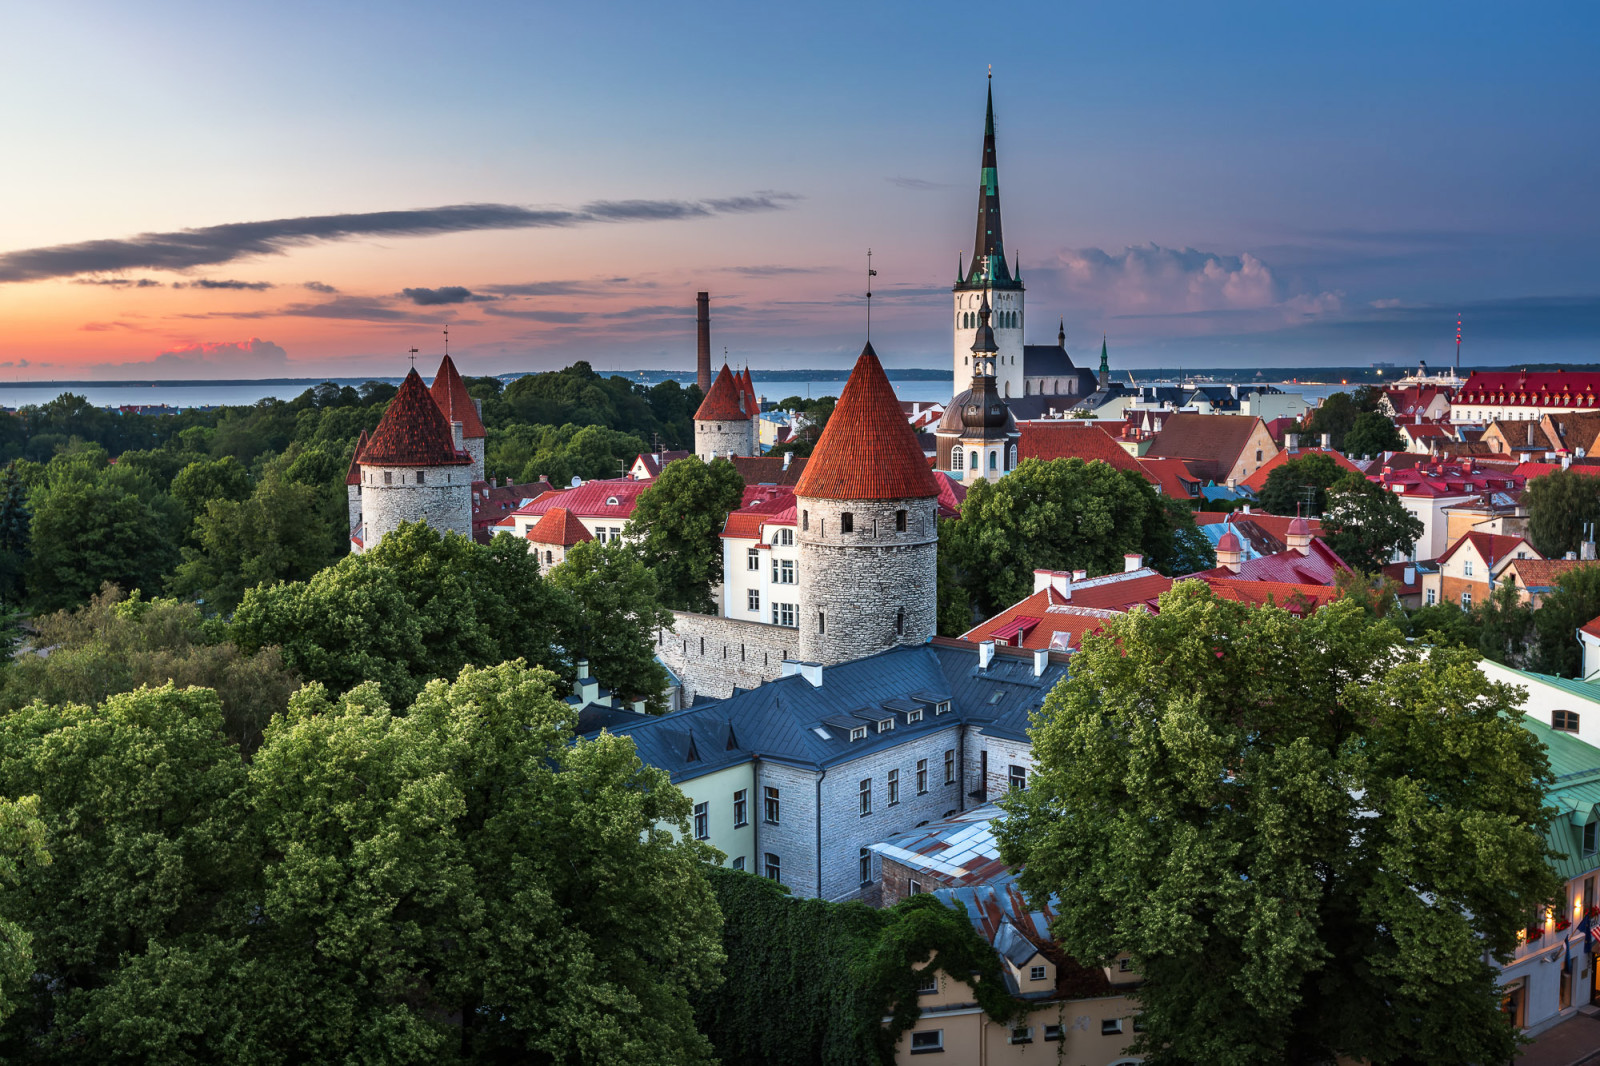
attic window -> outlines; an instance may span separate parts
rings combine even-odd
[[[1004,695],[1004,690],[996,688],[987,702],[990,706],[997,704]]]
[[[948,713],[950,709],[950,701],[941,701],[936,704],[935,711],[936,716]]]
[[[907,724],[919,722],[923,719],[924,710],[918,709],[905,712]]]
[[[813,727],[812,730],[818,737],[824,740],[831,740],[832,736],[827,730],[819,726],[817,727]],[[851,739],[855,739],[853,735]]]
[[[893,730],[896,721],[892,718],[879,719],[876,724],[878,733],[882,733]]]
[[[616,496],[607,497],[606,504],[608,506],[619,506],[619,501]]]
[[[1554,710],[1552,714],[1552,729],[1559,731],[1575,733],[1579,731],[1579,713],[1566,710]]]
[[[864,726],[852,728],[850,732],[850,741],[864,740],[867,736],[867,728]]]

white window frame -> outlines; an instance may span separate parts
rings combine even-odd
[[[760,613],[760,589],[749,589],[747,592],[747,610]]]
[[[1125,1030],[1122,1017],[1112,1019],[1102,1019],[1101,1024],[1101,1035],[1118,1035],[1123,1034]]]
[[[1030,981],[1043,981],[1047,979],[1047,967],[1044,965],[1031,965],[1029,976]]]
[[[709,840],[709,801],[699,803],[694,806],[693,825],[694,839],[699,840]]]
[[[1013,1045],[1031,1044],[1033,1040],[1033,1028],[1029,1026],[1018,1026],[1012,1028],[1007,1041]]]
[[[756,548],[752,547],[747,550],[747,570],[752,571],[759,571],[760,567],[760,551]]]

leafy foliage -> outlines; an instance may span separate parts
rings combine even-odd
[[[1327,505],[1327,490],[1346,476],[1348,470],[1325,453],[1309,453],[1299,458],[1289,460],[1277,466],[1270,472],[1259,496],[1261,509],[1271,514],[1316,516],[1323,513]]]
[[[1500,1011],[1495,961],[1508,958],[1529,912],[1556,896],[1560,884],[1547,862],[1543,790],[1551,778],[1542,748],[1518,723],[1514,691],[1486,681],[1469,650],[1409,646],[1395,628],[1368,620],[1357,603],[1342,599],[1301,621],[1280,610],[1220,601],[1191,581],[1162,596],[1159,614],[1140,612],[1114,619],[1076,653],[1073,677],[1050,694],[1033,730],[1036,770],[1027,789],[1003,799],[1000,848],[1032,897],[1059,896],[1056,936],[1072,956],[1092,963],[1129,951],[1146,982],[1139,990],[1144,1028],[1133,1048],[1150,1063],[1314,1063],[1342,1056],[1376,1063],[1438,1064],[1508,1060],[1516,1046],[1515,1032]]]
[[[222,733],[246,753],[253,751],[269,718],[283,710],[298,683],[275,647],[262,647],[247,655],[204,621],[197,606],[170,599],[144,599],[136,591],[130,598],[109,584],[83,608],[37,617],[32,645],[38,652],[19,656],[5,673],[0,693],[0,710],[13,711],[34,703],[95,705],[118,693],[171,684],[213,689],[219,697]]]
[[[915,964],[933,958],[930,966],[972,986],[980,1007],[1002,1024],[1019,1013],[1020,1005],[1007,994],[994,950],[977,935],[965,913],[947,907],[930,895],[914,896],[887,910],[874,910],[859,902],[836,903],[792,897],[776,883],[744,872],[712,868],[708,873],[724,916],[725,981],[696,999],[695,1017],[723,1063],[756,1066],[843,1066],[894,1062],[894,1044],[918,1017]]]
[[[655,631],[672,626],[672,614],[661,604],[657,573],[645,565],[632,546],[614,540],[606,545],[593,541],[576,544],[547,576],[547,583],[571,597],[577,610],[565,644],[570,658],[600,665],[608,686],[625,698],[646,697],[651,713],[665,713],[666,670],[654,656]]]
[[[1357,473],[1349,473],[1332,488],[1329,498],[1329,506],[1322,519],[1325,541],[1352,568],[1366,572],[1378,572],[1394,555],[1409,556],[1424,529],[1422,522],[1407,511],[1397,495]]]
[[[1378,410],[1363,411],[1355,416],[1350,429],[1344,438],[1342,451],[1348,455],[1378,458],[1385,452],[1403,451],[1406,443],[1399,430],[1389,418]]]
[[[716,611],[711,587],[722,580],[722,547],[719,535],[730,512],[739,508],[745,483],[728,459],[719,459],[707,464],[694,455],[669,463],[638,497],[627,531],[637,539],[640,556],[656,573],[661,583],[661,598],[668,607],[705,613]]]
[[[1600,564],[1575,567],[1558,578],[1556,590],[1544,596],[1537,611],[1532,616],[1535,645],[1529,666],[1539,672],[1574,678],[1581,677],[1583,668],[1581,646],[1575,638],[1576,631],[1600,615]]]
[[[957,602],[963,598],[986,618],[1029,594],[1034,569],[1086,569],[1093,575],[1121,571],[1128,551],[1145,554],[1148,564],[1167,574],[1189,573],[1215,565],[1210,545],[1195,526],[1192,511],[1169,505],[1140,474],[1074,458],[1047,461],[1025,459],[1000,482],[976,481],[968,493],[959,519],[941,522],[939,536],[941,633],[956,635],[971,626],[970,614],[962,620]]]
[[[1534,547],[1546,558],[1559,559],[1566,553],[1579,550],[1586,525],[1600,521],[1600,477],[1563,469],[1528,480],[1522,499],[1528,511],[1528,536]]]
[[[1323,434],[1329,434],[1331,447],[1347,453],[1346,436],[1354,427],[1358,417],[1364,413],[1376,413],[1382,389],[1372,386],[1362,386],[1349,393],[1337,392],[1326,397],[1304,422],[1304,432],[1317,439]]]
[[[45,828],[38,816],[39,798],[30,794],[13,800],[0,798],[0,893],[4,893],[18,882],[23,864],[48,865],[51,859],[44,847]],[[4,916],[5,906],[0,903],[0,1025],[17,1009],[19,995],[34,972],[32,936],[21,924]]]

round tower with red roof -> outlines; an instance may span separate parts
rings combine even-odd
[[[486,433],[478,401],[471,397],[451,357],[447,353],[444,357],[429,392],[449,423],[461,423],[464,450],[472,457],[472,477],[475,482],[485,480],[484,465]]]
[[[371,437],[362,445],[355,459],[359,485],[361,523],[352,534],[352,551],[369,549],[403,522],[423,521],[439,531],[454,531],[471,538],[473,458],[465,447],[460,424],[448,420],[414,368],[410,370]]]
[[[798,601],[799,652],[801,659],[826,664],[856,659],[897,646],[926,643],[936,632],[937,504],[939,485],[870,343],[864,349],[795,488],[800,554]],[[773,604],[780,621],[785,605]]]
[[[758,454],[756,443],[756,406],[753,388],[741,374],[735,374],[725,362],[694,417],[696,455],[703,461],[709,462],[713,457],[753,456]]]

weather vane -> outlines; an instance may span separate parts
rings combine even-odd
[[[447,358],[449,355],[449,331],[447,326],[443,330],[445,349],[444,353]]]
[[[415,365],[415,357],[419,350],[416,348],[409,349],[411,369],[414,371]]]
[[[870,342],[870,301],[872,297],[871,286],[871,279],[878,273],[871,267],[872,251],[869,246],[867,253],[866,326],[866,334],[868,342]]]

